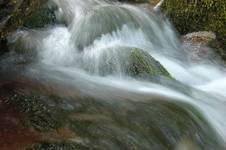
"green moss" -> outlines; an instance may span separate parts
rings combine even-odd
[[[153,78],[157,77],[162,76],[169,78],[171,78],[170,74],[167,71],[161,64],[152,57],[146,53],[136,49],[135,49],[131,51],[129,55],[130,63],[128,66],[128,70],[127,71],[129,75],[136,77],[141,77],[145,76],[149,78]]]
[[[11,99],[11,103],[15,105],[19,108],[21,112],[25,114],[25,118],[24,122],[25,126],[31,127],[38,131],[45,132],[47,132],[55,130],[60,128],[66,124],[67,119],[65,118],[66,112],[62,109],[58,107],[51,106],[48,102],[54,104],[54,101],[48,97],[47,96],[43,97],[38,95],[39,94],[19,94],[19,93],[14,95]]]
[[[212,31],[216,33],[217,35],[217,40],[220,41],[222,49],[224,49],[224,53],[223,58],[226,59],[225,55],[226,45],[226,6],[226,1],[224,0],[202,0],[194,1],[172,0],[166,0],[164,4],[163,8],[165,12],[175,26],[178,31],[182,34],[185,34],[190,32],[199,31]]]
[[[5,14],[5,18],[9,17],[5,24],[6,25],[2,27],[1,31],[1,35],[2,37],[6,37],[7,35],[23,25],[24,19],[25,19],[40,8],[40,6],[44,3],[42,2],[47,2],[43,0],[32,0],[34,1],[24,0],[21,1],[17,0],[10,0],[5,4],[6,6],[10,5],[11,6],[9,9],[7,14]]]
[[[37,144],[32,148],[26,149],[29,150],[78,150],[76,149],[81,150],[86,150],[90,149],[82,145],[78,144],[63,142],[43,142],[38,144]]]
[[[38,10],[30,16],[25,19],[24,22],[24,26],[30,28],[41,28],[46,26],[47,25],[53,25],[56,21],[56,17],[54,11],[55,11],[57,7],[55,6],[47,6],[43,7]]]
[[[30,16],[39,9],[42,5],[42,4],[46,3],[46,0],[9,0],[1,2],[0,7],[0,35],[1,41],[5,41],[10,34],[19,28],[23,26],[24,22],[25,19]],[[4,43],[1,42],[0,45],[0,54],[7,51],[7,49],[1,47],[5,47]]]

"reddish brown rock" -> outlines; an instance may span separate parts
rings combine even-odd
[[[21,112],[20,113],[16,107],[8,103],[9,101],[7,97],[0,96],[0,144],[1,150],[18,150],[23,149],[27,147],[30,147],[33,143],[39,139],[40,139],[40,135],[37,133],[23,126],[23,115]]]

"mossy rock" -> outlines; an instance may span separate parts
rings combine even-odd
[[[87,150],[90,149],[82,145],[78,144],[63,142],[42,142],[38,144],[37,144],[32,148],[26,149],[29,150]]]
[[[17,106],[22,113],[24,113],[25,116],[24,125],[33,128],[38,131],[41,132],[45,132],[54,131],[60,128],[66,124],[66,120],[65,116],[68,112],[67,110],[63,109],[58,101],[58,97],[41,96],[36,93],[25,94],[19,93],[17,93],[12,96],[10,101],[12,104]],[[60,103],[63,103],[62,99]],[[58,103],[57,106],[56,105],[55,107],[56,103]]]
[[[130,76],[137,77],[143,77],[153,79],[158,78],[162,76],[162,77],[171,78],[171,77],[167,70],[156,60],[150,55],[148,53],[138,49],[133,49],[129,54],[129,62],[130,62],[128,66],[127,71]]]
[[[154,150],[165,149],[174,149],[177,144],[185,138],[189,138],[190,141],[196,145],[198,149],[223,149],[219,140],[215,132],[198,109],[188,104],[179,102],[161,99],[153,99],[149,101],[142,101],[120,100],[111,101],[94,99],[90,97],[85,97],[76,99],[72,99],[74,108],[73,112],[65,114],[59,106],[64,102],[62,101],[71,102],[66,99],[55,96],[47,96],[43,93],[31,94],[20,92],[14,98],[9,101],[17,106],[27,116],[32,115],[33,117],[42,116],[38,114],[51,114],[53,118],[49,119],[48,115],[43,115],[40,121],[51,120],[53,119],[67,125],[65,126],[72,132],[74,132],[75,137],[68,139],[56,139],[48,136],[40,141],[37,141],[29,150],[77,150],[88,150],[90,149],[95,150],[136,149],[148,150],[152,147]],[[56,111],[60,113],[55,113]]]
[[[1,38],[3,38],[7,37],[10,33],[14,31],[18,28],[22,26],[23,26],[24,20],[25,19],[31,15],[41,7],[46,1],[42,0],[34,0],[30,1],[26,0],[8,0],[10,1],[6,1],[0,5],[2,7],[0,8],[8,9],[6,10],[1,9],[0,13],[1,12],[3,11],[8,13],[2,13],[1,20],[0,34]]]
[[[49,3],[45,5],[39,9],[34,13],[32,15],[28,17],[24,20],[24,25],[22,26],[29,28],[42,28],[48,25],[52,25],[56,23],[57,19],[56,21],[55,10],[57,10],[57,6],[51,3]]]
[[[5,1],[0,1],[0,54],[2,54],[9,51],[8,47],[7,46],[7,36],[8,36],[18,28],[22,26],[24,18],[28,17],[30,15],[39,8],[42,2],[46,2],[43,0],[34,0],[30,1],[26,0],[3,0]]]
[[[115,46],[117,47],[112,47],[100,50],[102,51],[97,54],[94,58],[93,55],[89,55],[80,61],[81,63],[81,67],[85,69],[88,72],[92,74],[96,74],[102,76],[114,75],[117,76],[128,76],[136,78],[145,79],[147,79],[153,81],[159,81],[160,78],[164,77],[168,79],[172,79],[172,78],[165,68],[147,52],[141,49],[131,47],[121,46]]]
[[[222,54],[225,54],[221,56],[225,59],[226,59],[225,55],[226,51],[226,18],[226,1],[224,0],[205,0],[193,1],[173,0],[166,0],[164,3],[163,7],[164,11],[166,14],[170,19],[175,26],[178,31],[182,34],[184,34],[197,31],[211,31],[215,32],[217,36],[217,40],[220,42],[220,46],[223,50]]]
[[[43,27],[47,25],[53,24],[56,22],[56,18],[54,12],[55,8],[57,7],[52,4],[51,5],[48,1],[42,0],[31,0],[33,1],[27,0],[10,0],[0,3],[0,39],[0,54],[9,51],[7,47],[7,37],[11,35],[13,32],[22,27],[34,28],[38,28]]]

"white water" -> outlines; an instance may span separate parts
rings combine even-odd
[[[154,12],[146,12],[133,6],[114,3],[104,2],[100,0],[54,0],[60,8],[58,13],[67,21],[68,26],[57,26],[51,27],[39,32],[47,32],[48,34],[45,38],[33,36],[32,34],[28,35],[27,42],[35,40],[39,51],[39,65],[42,69],[35,65],[29,69],[34,74],[41,74],[47,78],[56,80],[77,87],[82,93],[102,99],[123,100],[123,99],[140,100],[148,100],[158,98],[169,101],[180,101],[192,105],[202,112],[224,142],[226,142],[226,93],[225,91],[226,87],[225,70],[216,65],[206,60],[205,64],[193,63],[188,60],[176,35],[169,22],[164,18]],[[162,81],[161,84],[138,80],[128,76],[124,72],[122,68],[123,64],[120,64],[119,57],[126,55],[126,49],[129,48],[138,48],[148,53],[161,63],[175,79],[186,85],[191,87],[189,94],[185,94],[179,89],[171,88]],[[101,65],[111,59],[115,68],[113,73],[106,76],[100,76]]]

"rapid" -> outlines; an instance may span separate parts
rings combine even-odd
[[[138,143],[138,149],[163,149],[172,148],[177,150],[188,149],[224,149],[226,145],[226,74],[224,66],[219,62],[211,59],[194,62],[188,58],[190,54],[182,45],[175,30],[167,18],[160,12],[153,10],[147,10],[134,5],[102,0],[52,0],[58,7],[55,13],[59,22],[63,22],[62,24],[50,26],[42,29],[32,30],[21,30],[16,32],[11,38],[12,43],[20,39],[26,49],[32,49],[36,51],[35,59],[32,56],[32,62],[25,67],[24,75],[35,79],[45,84],[57,83],[63,87],[68,85],[73,90],[78,91],[83,96],[89,96],[101,102],[117,103],[122,110],[112,109],[119,118],[123,116],[123,109],[132,111],[130,118],[135,120],[134,122],[129,119],[128,123],[131,126],[136,125],[149,128],[147,134],[145,132],[133,130],[134,134],[130,135],[130,140]],[[147,75],[137,78],[128,73],[128,65],[131,60],[129,56],[132,50],[136,50],[149,55],[159,62],[168,72],[172,78],[156,77],[149,79]],[[110,131],[119,135],[127,131],[127,129]],[[120,146],[108,141],[113,149],[119,149]],[[181,127],[177,122],[181,120]],[[130,104],[126,105],[128,103],[137,103],[134,105]],[[7,62],[13,61],[6,58]],[[140,114],[139,111],[145,111]],[[64,93],[58,92],[59,95]]]

